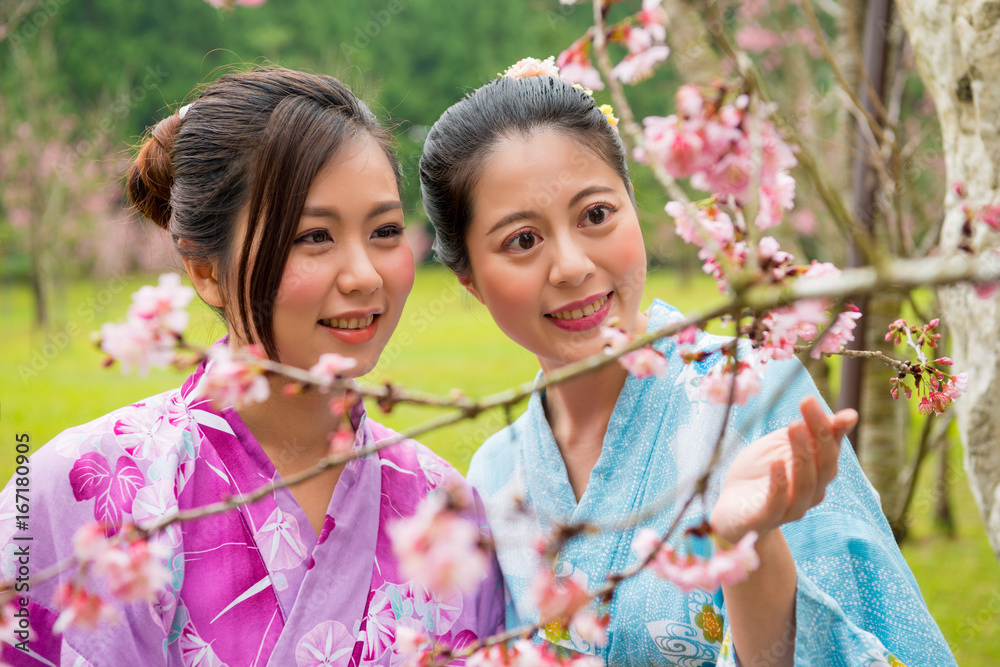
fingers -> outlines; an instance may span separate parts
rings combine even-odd
[[[856,410],[852,409],[845,409],[839,411],[833,415],[833,427],[838,439],[841,439],[849,433],[854,428],[858,421],[859,416]]]
[[[784,460],[772,461],[770,468],[770,479],[768,497],[761,514],[771,517],[787,517],[789,494],[789,483]],[[778,527],[786,520],[780,518],[773,526],[769,526],[768,529]],[[760,534],[766,531],[759,529]]]
[[[845,431],[841,429],[855,420],[857,413],[852,410],[841,411],[838,415],[828,415],[815,397],[808,397],[801,402],[800,407],[813,442],[816,448],[816,462],[818,489],[813,501],[817,503],[822,499],[826,486],[836,475],[842,435]]]
[[[789,496],[786,520],[796,520],[817,502],[817,494],[822,494],[825,484],[819,485],[816,451],[810,431],[806,423],[798,421],[788,426],[788,434],[791,447],[791,470],[789,484]]]

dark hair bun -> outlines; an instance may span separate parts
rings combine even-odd
[[[155,126],[141,148],[126,177],[126,187],[131,201],[138,211],[164,229],[169,229],[171,214],[171,190],[174,180],[174,168],[171,158],[171,153],[181,122],[179,114],[175,113],[161,121]]]

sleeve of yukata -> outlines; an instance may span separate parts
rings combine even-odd
[[[114,603],[117,621],[101,621],[94,630],[70,626],[60,633],[53,631],[60,613],[53,602],[59,585],[70,581],[77,571],[75,566],[62,570],[56,577],[36,583],[27,579],[73,556],[73,535],[79,527],[98,518],[123,518],[123,511],[131,512],[138,481],[147,479],[148,473],[116,442],[114,433],[81,427],[64,432],[29,458],[27,484],[19,486],[16,474],[0,495],[0,576],[20,584],[13,602],[18,623],[25,617],[30,627],[30,638],[25,643],[22,636],[14,635],[15,645],[3,644],[2,661],[15,667],[46,665],[100,666],[105,665],[139,665],[153,667],[167,664],[167,636],[175,614],[173,590],[163,591],[156,603]],[[90,590],[105,596],[101,579],[86,575]],[[18,505],[27,511],[18,519]],[[76,470],[77,483],[71,482],[71,473]],[[78,473],[86,467],[86,480]]]
[[[880,506],[879,497],[863,473],[847,438],[843,439],[836,478],[829,484],[824,500],[798,521],[781,527],[797,564],[796,626],[794,638],[773,647],[772,658],[789,650],[794,640],[795,665],[936,666],[956,665],[952,653],[925,603],[913,575],[898,548]],[[748,443],[801,417],[798,403],[808,395],[820,395],[801,363],[795,359],[767,364],[762,391],[736,418],[736,425],[751,434]],[[736,664],[731,654],[718,664]]]

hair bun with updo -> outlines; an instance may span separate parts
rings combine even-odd
[[[126,178],[126,186],[130,200],[138,211],[164,229],[169,230],[171,215],[171,189],[174,182],[174,167],[171,157],[172,149],[180,127],[181,117],[177,112],[161,121],[153,128],[130,168]]]

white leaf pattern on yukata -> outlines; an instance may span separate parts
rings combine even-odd
[[[356,641],[344,625],[334,620],[329,620],[320,623],[302,637],[296,647],[295,653],[296,667],[339,667],[349,665]]]
[[[282,512],[280,508],[276,507],[259,531],[258,537],[262,555],[270,570],[284,570],[294,568],[304,561],[306,557],[306,548],[300,538],[299,526],[296,519],[293,515]]]

